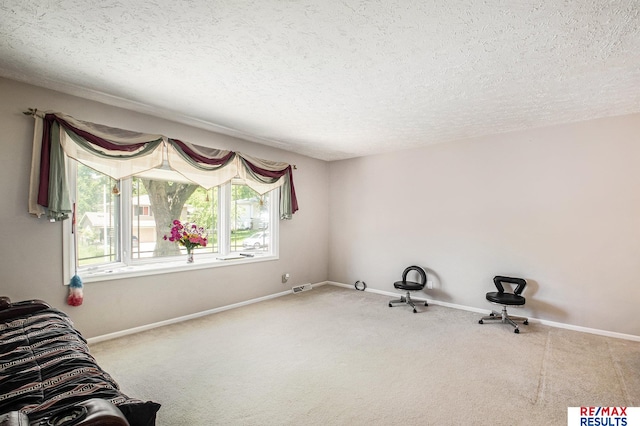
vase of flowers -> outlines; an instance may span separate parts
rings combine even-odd
[[[172,222],[171,232],[169,236],[165,235],[163,238],[172,242],[176,242],[180,245],[185,247],[187,251],[187,263],[194,263],[193,253],[194,249],[201,246],[204,247],[207,245],[207,234],[204,228],[192,223],[183,223],[177,219]]]

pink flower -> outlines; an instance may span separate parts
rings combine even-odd
[[[199,246],[205,247],[208,241],[206,231],[204,227],[199,227],[195,224],[191,223],[183,223],[176,219],[172,221],[173,226],[171,228],[169,238],[165,235],[163,239],[168,240],[172,242],[176,242],[180,245],[186,247],[189,251]]]

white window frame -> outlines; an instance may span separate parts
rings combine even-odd
[[[129,251],[130,245],[123,245],[123,241],[131,241],[131,222],[134,218],[131,203],[131,178],[120,180],[120,207],[121,217],[119,243],[121,260],[112,264],[80,268],[76,271],[75,261],[76,257],[74,236],[72,232],[72,220],[63,220],[63,284],[68,284],[72,276],[77,273],[84,283],[96,282],[135,277],[219,267],[275,260],[279,259],[279,205],[280,189],[275,189],[271,193],[269,217],[270,243],[268,252],[250,253],[250,256],[244,256],[237,252],[231,252],[230,247],[231,225],[230,227],[231,184],[245,182],[229,182],[219,186],[218,217],[218,253],[196,254],[195,262],[188,264],[184,255],[168,257],[132,260]],[[76,184],[77,186],[76,161],[67,161],[68,179],[72,205],[76,203]]]

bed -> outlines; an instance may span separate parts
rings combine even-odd
[[[38,425],[55,424],[66,425],[107,425],[154,426],[160,404],[152,401],[144,401],[129,397],[121,392],[118,385],[109,374],[102,369],[90,353],[87,343],[66,314],[39,300],[12,303],[8,297],[0,297],[0,425]]]

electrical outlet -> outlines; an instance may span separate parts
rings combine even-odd
[[[427,282],[427,288],[429,289],[433,289],[433,281],[429,280]]]
[[[289,279],[290,278],[290,274],[288,273],[286,273],[282,275],[282,283],[286,283]]]

